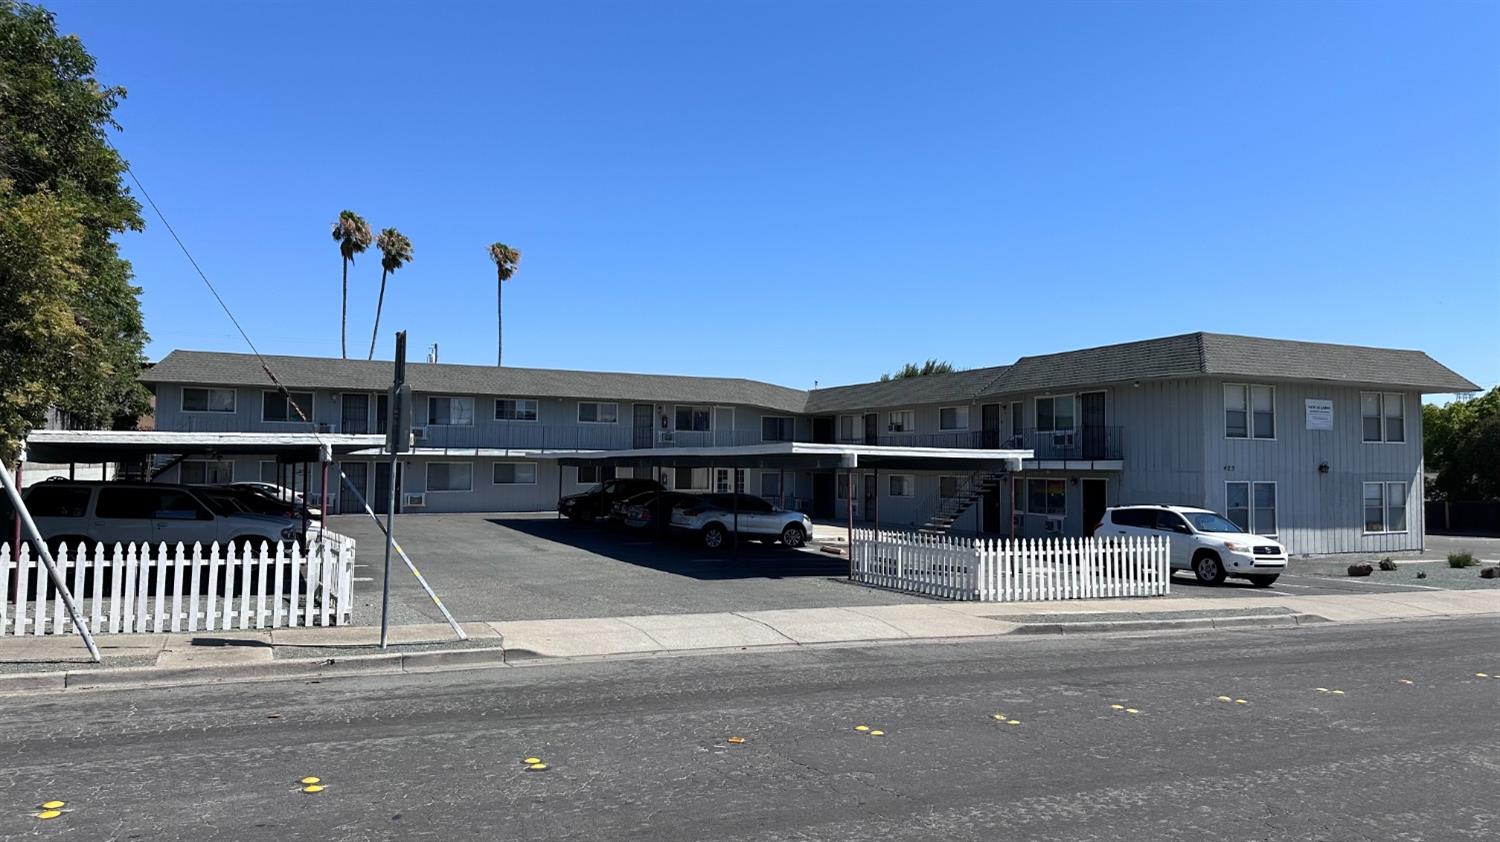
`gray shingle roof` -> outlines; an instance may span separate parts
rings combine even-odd
[[[803,391],[745,379],[580,371],[446,364],[407,363],[407,380],[417,392],[633,400],[657,402],[693,402],[749,405],[788,413],[801,412],[807,399]],[[267,355],[266,362],[286,387],[343,390],[385,390],[391,385],[392,362]],[[273,386],[255,355],[175,350],[142,374],[145,383],[189,383],[258,386]]]
[[[1007,365],[955,372],[818,389],[809,392],[806,411],[810,413],[825,413],[893,406],[908,406],[941,403],[968,403],[977,394],[983,391],[1007,370]]]

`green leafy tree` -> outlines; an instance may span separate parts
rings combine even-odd
[[[412,245],[409,239],[394,228],[387,228],[382,230],[376,239],[375,244],[382,254],[382,275],[377,307],[368,359],[372,360],[377,342],[379,324],[383,307],[383,299],[388,276],[412,260]]]
[[[1436,500],[1465,501],[1500,500],[1500,386],[1480,397],[1466,400],[1455,400],[1443,406],[1423,405],[1424,453],[1427,470],[1437,472],[1436,479],[1429,488],[1429,495]]]
[[[339,245],[343,265],[342,282],[341,327],[341,357],[347,359],[347,311],[348,289],[348,268],[354,261],[355,256],[367,250],[373,240],[370,226],[361,216],[349,210],[342,210],[338,220],[332,225],[332,237]]]
[[[900,369],[894,373],[881,374],[880,381],[884,382],[922,376],[951,373],[955,370],[951,363],[930,358],[921,364],[907,363]]]
[[[497,241],[488,247],[489,255],[496,266],[497,274],[497,366],[503,365],[503,284],[512,278],[518,268],[521,257],[521,252]]]
[[[0,458],[13,459],[25,434],[42,423],[51,406],[80,422],[100,426],[129,421],[149,408],[148,395],[138,381],[146,335],[130,264],[120,257],[114,235],[143,228],[139,206],[122,181],[127,165],[107,140],[107,129],[121,129],[112,114],[126,90],[101,84],[95,77],[95,61],[76,36],[58,34],[52,14],[36,5],[0,0]]]

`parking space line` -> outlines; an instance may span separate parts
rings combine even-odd
[[[1424,590],[1450,590],[1444,588],[1426,585],[1369,581],[1357,578],[1338,578],[1326,577],[1327,581],[1319,584],[1322,586],[1337,589],[1343,585],[1356,585]],[[1285,586],[1296,587],[1288,582]],[[1300,586],[1304,587],[1314,587],[1312,586]]]

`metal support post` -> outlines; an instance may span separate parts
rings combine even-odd
[[[18,480],[14,478],[4,464],[0,461],[0,482],[16,514],[18,534],[23,525],[26,533],[35,543],[38,553],[45,565],[58,595],[63,601],[73,624],[84,641],[93,662],[99,663],[102,659],[93,637],[66,584],[57,569],[50,550],[35,524],[21,497]],[[20,558],[19,534],[13,547],[13,553],[18,563]],[[44,620],[40,612],[35,619],[38,625]],[[18,458],[17,465],[19,474],[21,462]],[[25,594],[18,594],[18,598],[24,600]]]

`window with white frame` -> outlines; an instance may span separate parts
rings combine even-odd
[[[1030,514],[1057,517],[1066,516],[1066,482],[1061,479],[1032,478],[1027,480],[1027,490],[1026,511]]]
[[[838,442],[852,442],[862,439],[862,430],[860,417],[856,415],[839,415],[838,420]]]
[[[1375,442],[1399,443],[1405,441],[1405,404],[1404,395],[1400,393],[1380,393],[1362,392],[1361,397],[1362,436],[1363,442]]]
[[[698,468],[682,467],[676,467],[673,473],[673,489],[678,491],[697,490],[707,490],[709,486],[709,469],[705,467]]]
[[[1278,535],[1277,510],[1277,488],[1275,482],[1263,481],[1236,481],[1226,483],[1226,518],[1248,533],[1266,536]]]
[[[448,492],[471,491],[473,478],[473,464],[469,462],[430,462],[427,466],[426,492]]]
[[[1403,533],[1407,531],[1407,482],[1365,482],[1363,488],[1364,530],[1365,534],[1396,533]]]
[[[776,416],[762,416],[762,442],[789,442],[793,440],[794,424],[794,419],[790,417]]]
[[[702,432],[710,431],[712,427],[712,410],[710,406],[678,405],[675,409],[675,430],[679,431]]]
[[[760,496],[766,499],[772,499],[779,498],[782,492],[781,485],[781,474],[777,471],[762,471],[760,477]]]
[[[180,466],[180,483],[191,485],[219,485],[233,482],[233,462],[229,460],[184,460]]]
[[[236,409],[236,391],[232,389],[184,387],[182,391],[182,412],[193,412],[235,413]]]
[[[944,407],[939,410],[939,428],[944,431],[967,430],[969,426],[969,406],[957,406],[955,407]]]
[[[730,469],[724,468],[714,469],[714,492],[719,493],[731,493],[730,484]],[[734,485],[733,492],[742,494],[745,490],[745,469],[734,469]]]
[[[915,479],[913,475],[891,474],[888,478],[888,488],[889,496],[895,498],[907,498],[915,496]]]
[[[313,414],[313,394],[309,392],[289,392],[284,395],[277,391],[264,391],[262,395],[262,422],[299,422],[304,421],[298,409],[310,420]]]
[[[538,421],[538,401],[534,399],[521,399],[504,398],[495,400],[494,420],[517,421]]]
[[[1076,423],[1075,397],[1071,395],[1038,397],[1035,402],[1035,412],[1036,428],[1039,432],[1066,433],[1074,431]]]
[[[493,464],[492,483],[498,485],[534,485],[537,481],[537,467],[535,463],[513,462],[497,462]]]
[[[474,399],[470,397],[435,396],[428,399],[428,409],[427,424],[431,426],[472,426],[474,422]]]
[[[597,484],[616,478],[616,469],[614,465],[585,465],[577,467],[577,483],[587,485]]]
[[[957,498],[959,489],[961,482],[961,477],[954,475],[944,475],[939,477],[939,495],[941,500],[951,500]]]
[[[907,433],[915,431],[915,410],[896,410],[890,412],[888,416],[888,432],[895,433]]]
[[[577,420],[581,423],[618,423],[618,404],[601,402],[578,402]]]
[[[1275,400],[1274,387],[1262,385],[1236,384],[1224,384],[1225,437],[1231,438],[1275,439],[1276,435],[1275,428]]]

